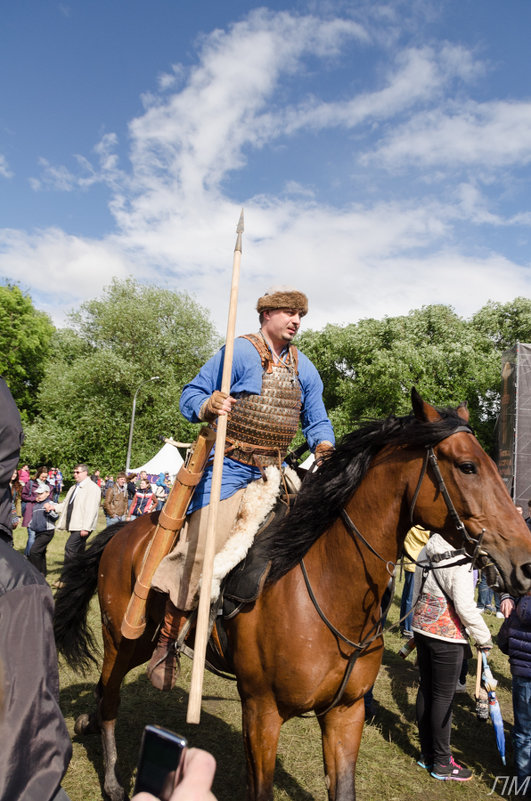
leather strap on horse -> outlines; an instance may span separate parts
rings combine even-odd
[[[215,433],[212,428],[205,426],[201,430],[186,463],[180,470],[164,506],[160,513],[156,529],[148,546],[121,626],[121,634],[128,639],[137,639],[143,634],[146,624],[145,614],[146,602],[151,586],[151,580],[160,562],[171,550],[186,518],[186,512],[195,489],[203,473],[215,440]]]

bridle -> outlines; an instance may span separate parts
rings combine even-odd
[[[473,545],[473,553],[469,554],[473,569],[477,567],[480,559],[484,560],[488,555],[487,551],[482,547],[482,542],[485,532],[483,528],[476,540],[470,536],[455,507],[444,481],[433,446],[427,446],[420,475],[410,508],[410,523],[414,525],[414,511],[421,486],[429,466],[432,470],[436,481],[438,490],[443,497],[449,515],[456,529],[462,540],[462,548],[466,549],[466,544]],[[461,432],[473,434],[472,428],[462,425],[452,431],[448,436]],[[445,437],[434,444],[438,444],[448,437]]]
[[[461,432],[473,434],[472,428],[461,424],[449,434],[439,440],[433,445],[427,446],[420,474],[410,507],[410,523],[414,524],[414,511],[421,487],[429,467],[432,469],[438,489],[444,500],[449,515],[462,539],[462,547],[459,552],[463,555],[463,562],[470,562],[472,570],[482,559],[484,566],[484,560],[488,558],[488,552],[481,546],[485,530],[483,528],[477,540],[470,536],[456,509],[446,486],[433,448],[448,437]],[[315,714],[322,716],[339,703],[349,679],[356,660],[366,648],[382,634],[382,617],[371,629],[367,637],[359,643],[352,641],[341,633],[328,619],[319,605],[312,588],[303,559],[301,559],[300,565],[309,596],[319,616],[334,636],[354,649],[348,660],[345,672],[340,686],[331,704],[323,711]],[[381,556],[361,533],[343,506],[340,512],[340,517],[348,532],[354,538],[358,538],[372,554],[386,564],[386,568],[393,581],[396,563]],[[465,544],[471,544],[475,547],[471,556],[465,549]]]

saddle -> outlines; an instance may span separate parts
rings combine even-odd
[[[210,671],[228,678],[233,678],[234,669],[224,622],[232,619],[246,606],[255,602],[264,588],[270,568],[270,562],[265,551],[261,546],[260,537],[273,522],[280,522],[288,513],[297,495],[282,491],[274,507],[259,527],[253,544],[242,561],[231,570],[221,583],[221,592],[217,601],[211,606],[210,623],[211,632],[206,652],[206,666]],[[176,644],[176,649],[193,659],[193,640],[195,633],[195,621],[198,610],[194,610],[182,631]]]

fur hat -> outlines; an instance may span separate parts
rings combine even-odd
[[[289,309],[295,309],[300,313],[301,317],[307,314],[308,310],[308,300],[305,294],[289,286],[277,285],[267,289],[263,296],[258,299],[256,308],[259,314],[266,310]]]

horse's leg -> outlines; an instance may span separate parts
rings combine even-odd
[[[115,737],[115,728],[120,702],[120,690],[123,679],[127,673],[135,664],[134,654],[138,641],[122,639],[116,649],[112,637],[104,628],[104,661],[99,685],[100,699],[98,710],[98,717],[102,740],[104,771],[104,790],[112,801],[123,801],[127,796],[116,775],[117,751]]]
[[[276,704],[273,700],[266,702],[259,698],[247,698],[244,702],[242,698],[242,725],[247,767],[247,801],[270,801],[273,796],[273,781],[279,734],[282,723]]]
[[[355,801],[355,772],[358,753],[365,717],[363,697],[348,707],[335,707],[325,715],[318,718],[322,732],[323,755],[328,793],[330,801]]]

